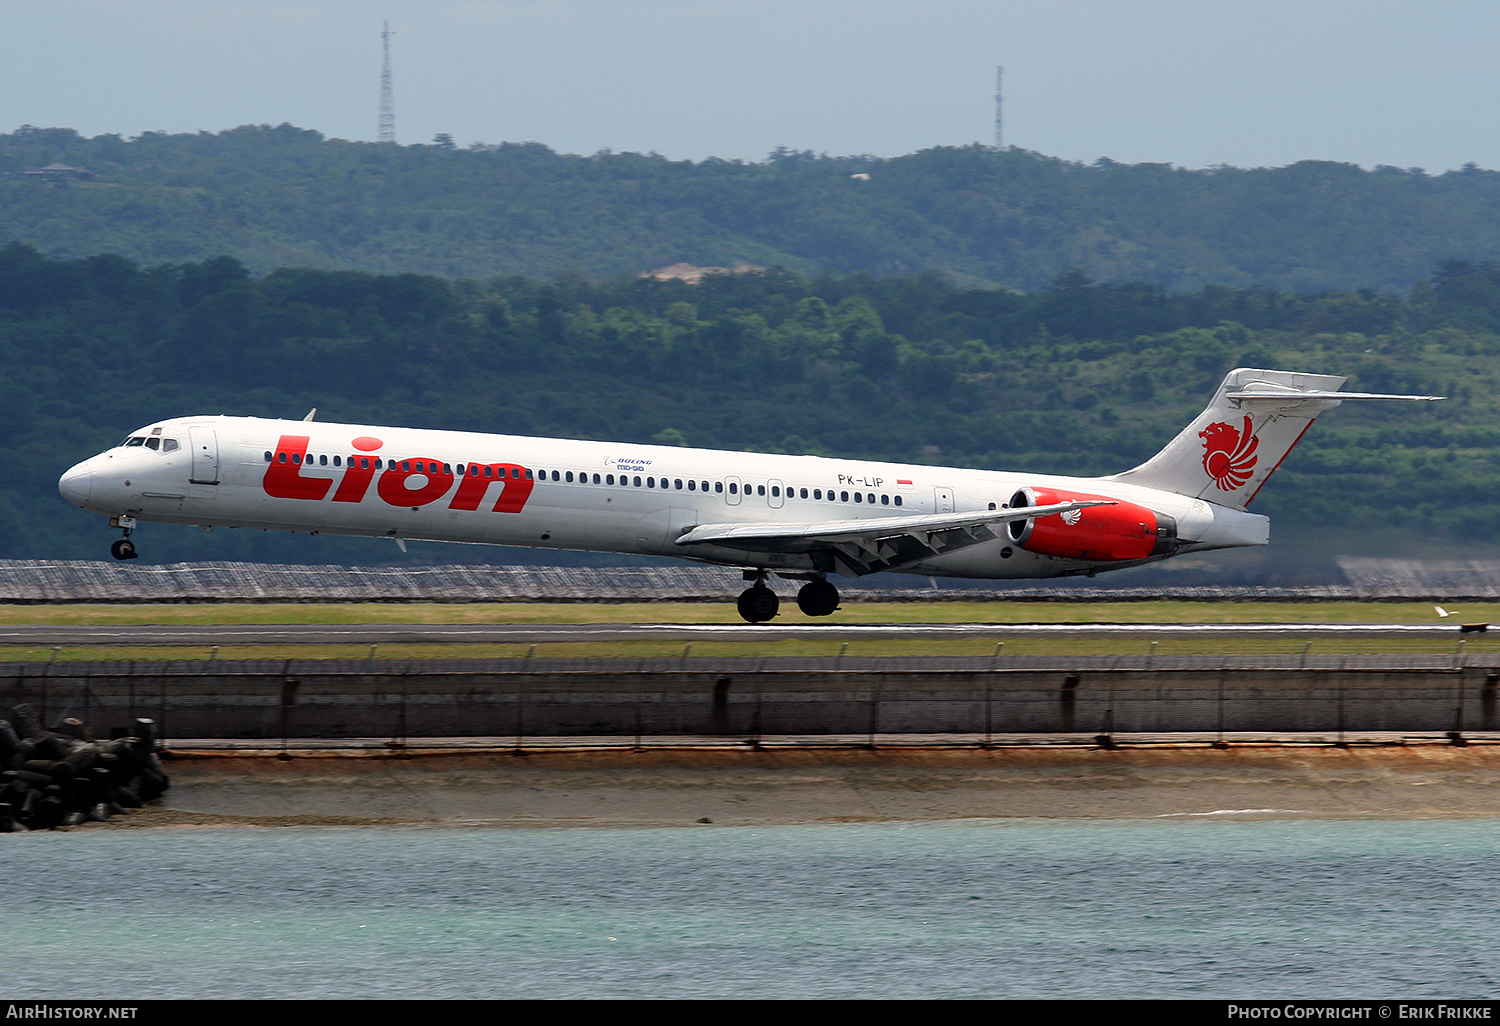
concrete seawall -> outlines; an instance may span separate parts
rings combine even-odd
[[[1160,745],[1111,751],[1081,746],[948,750],[916,749],[750,749],[533,752],[521,759],[506,753],[453,753],[411,757],[396,754],[281,758],[201,755],[170,761],[173,787],[157,806],[111,820],[106,828],[220,825],[271,826],[414,823],[524,827],[666,825],[701,828],[772,823],[931,820],[977,817],[1289,819],[1294,818],[1500,817],[1500,745],[1272,746],[1237,744],[1224,748]]]
[[[1295,657],[1245,657],[1238,662],[1189,657],[1148,660],[1105,657],[1048,660],[870,659],[845,668],[824,660],[522,660],[30,663],[0,664],[0,704],[30,704],[46,722],[73,715],[106,730],[143,715],[154,718],[163,737],[234,739],[619,736],[738,736],[787,735],[1250,732],[1433,732],[1500,731],[1500,665],[1410,656],[1347,656],[1297,662]]]

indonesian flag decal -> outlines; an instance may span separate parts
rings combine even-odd
[[[898,488],[910,490],[914,487],[912,480],[904,479],[897,479],[896,483]]]

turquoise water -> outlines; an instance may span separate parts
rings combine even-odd
[[[324,828],[85,831],[3,836],[8,868],[0,880],[0,998],[534,997],[1491,998],[1500,993],[1500,821],[1303,822],[987,820],[935,823],[614,829]]]

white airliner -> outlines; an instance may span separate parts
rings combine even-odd
[[[1344,377],[1238,368],[1227,375],[1205,410],[1158,454],[1134,469],[1100,478],[1049,476],[840,459],[386,427],[219,416],[175,418],[144,427],[114,447],[69,469],[58,482],[63,497],[86,510],[104,514],[125,534],[111,546],[115,559],[136,557],[130,534],[139,521],[392,538],[511,545],[679,557],[740,568],[751,585],[738,599],[739,612],[749,622],[766,622],[778,614],[778,598],[765,584],[768,574],[805,581],[796,601],[807,616],[829,616],[840,600],[827,575],[859,576],[880,571],[987,579],[1038,578],[1084,574],[1135,566],[1187,552],[1268,543],[1269,521],[1245,509],[1318,414],[1348,400],[1442,398],[1338,392]]]

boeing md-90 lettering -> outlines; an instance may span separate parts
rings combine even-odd
[[[881,571],[968,578],[1013,579],[1085,575],[1155,562],[1182,553],[1268,543],[1269,521],[1246,509],[1318,414],[1351,400],[1429,400],[1441,397],[1340,392],[1344,377],[1239,368],[1227,374],[1206,409],[1157,454],[1136,468],[1104,477],[1087,478],[675,447],[222,416],[179,417],[143,427],[118,445],[71,468],[59,479],[60,494],[80,508],[105,515],[124,535],[111,546],[117,560],[136,557],[130,534],[140,521],[390,538],[508,545],[678,557],[739,568],[750,585],[739,597],[738,612],[751,623],[768,621],[778,614],[779,598],[765,585],[769,574],[803,581],[796,603],[809,616],[829,616],[840,602],[829,574],[857,577]]]

